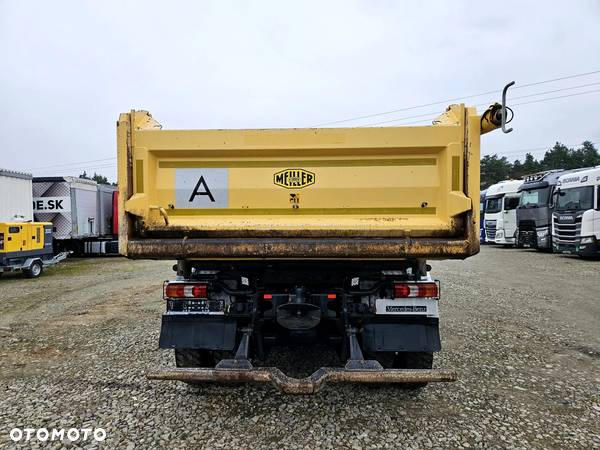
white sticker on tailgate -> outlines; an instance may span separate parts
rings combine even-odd
[[[176,208],[227,208],[229,199],[228,192],[228,169],[224,168],[182,168],[175,170]]]
[[[434,299],[376,299],[376,314],[401,315],[420,315],[430,317],[439,317],[438,308],[438,300]]]

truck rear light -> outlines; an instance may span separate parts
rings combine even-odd
[[[418,297],[427,298],[438,298],[439,294],[438,283],[422,283],[418,285]]]
[[[439,298],[439,287],[437,282],[427,282],[425,283],[402,283],[394,285],[394,298]]]
[[[164,289],[164,298],[207,298],[207,285],[205,284],[172,283],[166,283]]]
[[[330,299],[335,299],[337,298],[337,294],[333,293],[329,293],[331,294],[327,294],[327,298]]]
[[[271,300],[273,297],[273,295],[271,294],[263,294],[263,299],[267,300]]]
[[[394,298],[407,298],[411,296],[411,289],[410,285],[406,284],[396,284],[394,287]]]

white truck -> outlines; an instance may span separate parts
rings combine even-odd
[[[506,180],[493,185],[488,188],[486,192],[486,196],[484,218],[484,223],[486,238],[487,242],[503,245],[514,245],[516,241],[517,222],[516,217],[516,209],[519,204],[520,198],[519,188],[522,184],[524,180]]]
[[[552,229],[553,251],[557,253],[574,254],[586,257],[595,257],[600,256],[600,165],[590,169],[564,175],[558,179],[555,195],[555,205],[552,222]]]

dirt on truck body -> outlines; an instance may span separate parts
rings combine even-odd
[[[419,387],[431,381],[454,381],[457,375],[449,370],[432,370],[433,354],[441,349],[438,307],[440,283],[431,276],[427,259],[463,259],[479,252],[479,177],[480,135],[502,125],[504,109],[495,103],[480,116],[475,109],[453,104],[431,126],[376,128],[251,130],[163,130],[147,111],[134,111],[120,115],[117,132],[118,145],[120,253],[131,258],[174,259],[176,276],[163,285],[164,311],[159,347],[175,351],[176,368],[152,371],[148,378],[178,380],[190,383],[242,381],[271,382],[287,393],[315,393],[327,382],[404,383]],[[254,368],[252,359],[263,360],[273,346],[313,345],[318,342],[333,346],[345,364],[340,367],[323,367],[304,380],[288,377],[276,368]]]

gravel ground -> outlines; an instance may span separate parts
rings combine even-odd
[[[8,432],[13,428],[105,428],[107,435],[104,448],[276,448],[600,448],[600,262],[534,252],[485,246],[481,254],[466,261],[433,262],[434,275],[442,281],[443,295],[441,302],[443,351],[436,357],[436,366],[458,370],[461,380],[450,384],[431,384],[420,392],[406,392],[390,386],[330,385],[315,396],[284,396],[268,386],[205,387],[197,391],[177,382],[147,382],[142,375],[147,369],[173,364],[171,352],[157,349],[162,303],[160,296],[162,280],[172,277],[171,261],[130,261],[119,258],[72,260],[53,268],[36,281],[9,276],[0,280],[0,448],[13,448]],[[308,366],[317,364],[318,354],[314,349],[293,357]],[[69,443],[32,441],[19,443],[24,447],[69,447]],[[98,445],[90,440],[77,444],[91,449]]]

